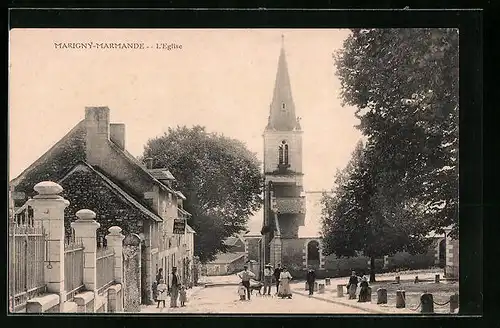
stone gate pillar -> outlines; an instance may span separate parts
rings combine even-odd
[[[60,299],[59,304],[60,308],[58,312],[61,312],[63,305],[66,300],[66,296],[64,280],[64,257],[65,259],[64,242],[65,235],[64,226],[64,210],[69,205],[69,201],[58,195],[64,190],[59,184],[49,181],[44,181],[35,185],[34,189],[38,194],[28,201],[28,205],[32,207],[34,212],[34,220],[36,224],[41,223],[45,231],[46,237],[46,251],[47,255],[44,264],[44,275],[48,293],[58,294]]]
[[[140,312],[141,298],[141,238],[136,234],[128,234],[123,241],[123,264],[124,268],[123,272],[124,278],[124,284],[123,288],[124,296],[124,312],[131,312],[135,313]]]

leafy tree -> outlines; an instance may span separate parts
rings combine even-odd
[[[457,237],[458,231],[458,55],[458,29],[354,29],[349,37],[345,40],[343,48],[335,55],[337,72],[341,82],[341,95],[343,102],[356,107],[356,115],[360,120],[359,128],[366,137],[378,166],[375,177],[378,193],[387,205],[394,207],[390,212],[412,203],[415,211],[418,206],[419,220],[426,221],[428,229],[442,232],[441,227],[453,225],[452,235]]]
[[[370,281],[375,282],[375,258],[405,250],[411,253],[423,252],[429,245],[430,240],[425,238],[427,231],[425,221],[414,222],[412,218],[416,211],[410,204],[395,206],[385,196],[377,185],[378,165],[377,161],[378,157],[373,154],[371,144],[363,148],[362,144],[358,144],[348,165],[336,177],[336,186],[333,191],[333,196],[324,195],[322,202],[324,206],[323,213],[323,234],[324,250],[326,254],[334,253],[338,256],[356,256],[361,253],[370,258]]]
[[[262,201],[261,197],[262,179],[260,171],[260,165],[255,154],[251,153],[242,142],[224,136],[220,134],[208,133],[203,126],[195,126],[190,128],[185,127],[170,128],[163,136],[148,140],[144,150],[144,158],[154,158],[154,168],[168,168],[176,178],[178,189],[184,193],[187,199],[184,203],[185,209],[193,215],[189,224],[198,232],[195,236],[195,255],[199,256],[201,263],[213,260],[218,252],[225,252],[227,247],[222,243],[224,239],[234,234],[245,230],[249,216],[260,208]]]

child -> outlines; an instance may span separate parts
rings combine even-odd
[[[158,304],[157,308],[159,308],[160,304],[161,301],[163,305],[164,308],[165,306],[165,301],[167,297],[168,287],[164,282],[163,278],[162,280],[161,278],[157,287],[158,296],[157,294],[157,300]]]
[[[157,281],[154,281],[152,285],[152,294],[154,302],[157,302],[158,292],[158,288],[157,290],[158,285]]]
[[[245,295],[246,297],[246,289],[244,285],[242,284],[244,283],[240,283],[238,289],[238,293],[240,297],[240,300],[244,301],[246,299]]]
[[[184,307],[187,299],[185,286],[183,285],[182,285],[179,291],[179,300],[182,308],[183,307]]]

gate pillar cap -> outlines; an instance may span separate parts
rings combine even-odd
[[[82,209],[76,212],[76,214],[79,220],[94,220],[96,217],[96,213],[91,210],[87,209]]]
[[[57,183],[50,181],[43,181],[38,183],[34,186],[34,190],[40,195],[55,195],[60,194],[63,190],[62,186],[61,186]]]

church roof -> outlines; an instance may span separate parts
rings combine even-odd
[[[268,125],[265,130],[291,131],[296,130],[300,130],[300,126],[295,115],[295,106],[293,100],[290,80],[286,58],[285,50],[283,41],[279,58],[272,101],[270,107],[270,113]]]
[[[229,264],[245,256],[245,252],[236,252],[234,253],[220,253],[216,255],[216,259],[213,261],[208,263],[211,264]]]

